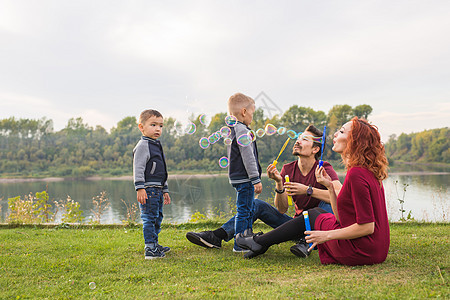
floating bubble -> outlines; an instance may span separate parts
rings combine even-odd
[[[262,138],[265,134],[265,130],[261,128],[260,128],[256,131],[256,135],[260,138]]]
[[[96,286],[95,282],[90,282],[89,285],[90,290],[91,289],[95,289],[96,287]]]
[[[195,133],[196,129],[196,125],[195,124],[191,122],[192,123],[189,123],[186,127],[185,132],[190,135],[194,133]]]
[[[203,137],[199,140],[199,144],[202,149],[205,149],[209,147],[210,143],[208,139],[209,138]]]
[[[225,156],[224,156],[220,158],[219,161],[219,166],[222,168],[227,168],[229,164],[229,161],[227,157]]]
[[[220,131],[216,131],[214,134],[216,139],[219,140],[220,140],[220,139],[222,136]]]
[[[174,122],[174,127],[178,134],[182,134],[183,132],[183,127],[181,122],[177,121]]]
[[[292,130],[289,130],[285,133],[287,134],[289,138],[294,139],[298,138],[297,137],[297,133],[296,132]]]
[[[278,134],[280,135],[284,135],[286,133],[287,129],[284,127],[279,127],[277,131]]]
[[[265,130],[266,134],[270,136],[276,133],[277,132],[277,128],[272,124],[271,125],[270,123],[266,125]]]
[[[228,137],[231,133],[231,129],[229,127],[225,126],[223,126],[220,130],[221,136],[224,137]]]
[[[239,145],[245,147],[250,145],[252,143],[252,139],[249,134],[241,134],[237,139],[238,146]]]
[[[205,114],[201,114],[198,118],[201,124],[206,125],[207,125],[207,116]]]
[[[224,138],[224,144],[227,145],[231,145],[232,143],[232,139],[227,137],[228,138]]]
[[[254,131],[252,130],[251,130],[247,133],[249,136],[249,137],[253,143],[256,139],[256,135]]]
[[[312,138],[314,142],[321,143],[322,143],[322,137],[315,137],[313,136]]]
[[[229,115],[225,117],[225,123],[227,126],[234,127],[237,123],[237,118],[235,116]]]
[[[220,133],[214,132],[216,133],[211,134],[208,138],[209,143],[212,144],[216,143],[220,138]]]

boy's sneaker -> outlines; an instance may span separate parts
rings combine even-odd
[[[165,256],[164,252],[163,252],[157,248],[153,249],[153,250],[148,247],[146,247],[145,250],[145,259],[151,259],[160,258],[164,258]]]
[[[161,252],[166,253],[170,252],[171,248],[169,247],[164,246],[157,244],[156,246]]]
[[[242,253],[244,254],[250,252],[250,250],[246,249],[244,249],[240,247],[235,243],[233,247],[233,250],[231,250],[235,253]]]
[[[220,249],[221,247],[222,239],[218,237],[211,231],[204,231],[197,233],[193,232],[189,232],[186,234],[186,238],[191,242],[197,245],[207,248],[215,248]]]

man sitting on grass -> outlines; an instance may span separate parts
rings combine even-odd
[[[293,155],[297,156],[297,160],[282,166],[281,174],[272,163],[267,168],[267,175],[276,182],[275,196],[274,203],[276,208],[265,202],[258,199],[254,199],[253,213],[253,222],[259,219],[273,228],[277,227],[292,219],[292,217],[286,214],[289,206],[288,201],[288,196],[292,196],[295,207],[295,214],[294,218],[300,216],[303,211],[316,207],[320,207],[332,213],[328,191],[324,186],[318,183],[315,176],[315,172],[321,153],[321,143],[314,141],[313,137],[322,137],[322,132],[311,124],[305,130],[298,138],[293,148]],[[235,232],[235,216],[234,216],[219,228],[213,231],[193,232],[188,232],[185,237],[191,242],[197,245],[207,248],[221,248],[222,240],[228,241],[234,238]],[[332,179],[332,183],[338,194],[342,186],[335,171],[329,163],[324,162],[323,166]],[[296,255],[302,257],[306,257],[309,255],[308,246],[304,240],[291,247],[291,252]],[[233,248],[233,252],[246,252],[245,257],[250,258],[254,254],[250,251],[241,249],[235,244]],[[291,182],[285,182],[285,175],[289,176]]]

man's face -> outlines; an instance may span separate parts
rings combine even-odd
[[[317,151],[319,147],[315,146],[314,147],[314,142],[313,140],[314,136],[311,132],[307,131],[304,131],[298,138],[293,148],[293,152],[292,154],[296,156],[302,156],[307,157],[314,156]]]

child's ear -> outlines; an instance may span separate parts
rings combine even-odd
[[[143,126],[142,123],[139,123],[138,126],[139,130],[143,131],[141,130],[143,130]]]
[[[242,108],[241,110],[241,114],[244,118],[247,112],[247,109],[246,108]]]

